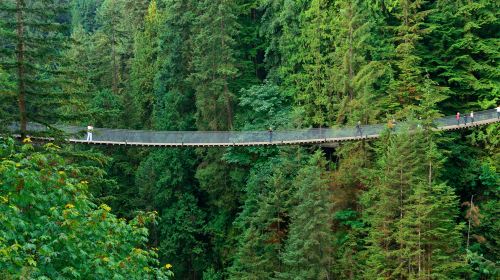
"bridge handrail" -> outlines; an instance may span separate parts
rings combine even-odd
[[[387,128],[387,124],[373,124],[369,125],[361,125],[361,132],[355,127],[311,128],[292,130],[276,130],[271,133],[267,130],[257,131],[162,131],[94,128],[93,135],[93,142],[111,142],[138,143],[149,144],[153,143],[160,144],[224,144],[261,143],[270,142],[275,143],[295,141],[297,142],[318,141],[324,139],[344,139],[356,137],[375,137]],[[69,140],[83,142],[86,138],[86,127],[66,125],[56,125],[55,127],[67,133],[72,135]],[[474,112],[474,122],[480,122],[497,118],[497,114],[495,109]],[[456,126],[457,122],[454,116],[446,116],[436,119],[434,122],[437,127],[443,128]],[[34,132],[40,132],[47,131],[46,127],[40,124],[33,123],[29,123],[28,130]],[[19,125],[15,124],[8,127],[12,131],[17,131]],[[460,122],[462,126],[466,117],[462,114]],[[467,119],[470,125],[472,121],[468,112]],[[401,127],[404,122],[398,122],[395,127]]]

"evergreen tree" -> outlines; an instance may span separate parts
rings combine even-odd
[[[137,206],[141,209],[149,211],[155,211],[159,213],[160,221],[158,225],[151,228],[152,233],[150,237],[151,244],[159,249],[159,256],[161,260],[172,262],[174,274],[182,278],[197,278],[207,265],[205,257],[206,251],[204,240],[205,213],[200,207],[201,202],[197,199],[202,196],[194,179],[194,172],[197,161],[193,155],[193,151],[177,149],[179,150],[157,150],[150,153],[146,159],[142,161],[136,173],[136,182],[138,199]],[[175,259],[170,258],[175,255]]]
[[[325,162],[322,153],[316,152],[312,157],[309,163],[300,170],[297,175],[294,182],[297,189],[295,195],[297,204],[292,211],[291,216],[290,228],[286,245],[285,250],[282,255],[283,262],[285,265],[285,270],[279,275],[283,279],[330,279],[332,274],[332,267],[334,263],[332,245],[332,213],[333,207],[330,187],[327,180],[325,172]]]
[[[197,110],[196,117],[197,127],[202,130],[221,130],[233,128],[234,102],[234,94],[230,82],[239,74],[236,66],[234,46],[238,28],[237,21],[237,2],[225,0],[204,0],[198,4],[197,11],[198,18],[194,29],[192,71],[190,78],[192,85],[196,92],[196,102]]]
[[[431,20],[434,25],[434,30],[427,38],[433,45],[440,48],[426,49],[429,68],[433,71],[434,79],[440,83],[450,88],[450,99],[444,104],[444,108],[451,112],[462,109],[465,105],[470,108],[489,108],[498,103],[499,90],[500,86],[498,82],[500,73],[497,60],[498,52],[497,42],[499,33],[498,13],[498,4],[494,1],[487,0],[479,1],[452,1],[443,0],[435,2],[434,6],[437,12],[432,14]]]
[[[151,128],[153,119],[152,114],[155,101],[154,86],[154,82],[157,71],[157,59],[158,45],[157,47],[158,30],[160,23],[160,14],[157,7],[156,1],[152,1],[144,20],[144,31],[140,31],[135,34],[134,56],[131,60],[131,75],[130,79],[134,109],[135,116],[137,124],[142,124],[141,128]]]
[[[389,65],[384,63],[387,58],[382,54],[386,51],[387,43],[375,27],[376,21],[368,6],[367,1],[336,1],[332,15],[333,40],[334,50],[331,70],[332,75],[330,83],[333,87],[335,104],[331,109],[335,117],[333,121],[341,124],[347,122],[353,124],[359,121],[365,124],[374,122],[381,110],[375,105],[383,94],[381,90],[386,88],[381,81],[389,79],[391,71]]]
[[[268,160],[255,164],[249,177],[246,189],[247,193],[243,208],[235,222],[236,228],[241,230],[233,263],[229,270],[231,279],[251,279],[276,278],[278,274],[284,271],[284,265],[279,257],[284,250],[285,240],[288,230],[290,217],[296,189],[292,182],[306,157],[301,150],[292,149],[283,150],[281,154]]]
[[[155,92],[154,101],[153,124],[156,129],[167,130],[195,130],[195,125],[194,116],[196,111],[194,90],[188,79],[191,72],[190,64],[193,58],[193,53],[192,30],[196,15],[195,5],[193,1],[189,0],[169,0],[158,3],[162,10],[161,22],[158,32],[159,47],[157,60],[158,70],[155,76],[154,86]]]
[[[96,20],[96,15],[97,9],[103,0],[72,0],[71,4],[72,8],[71,14],[73,27],[77,26],[81,26],[85,32],[91,32],[95,31],[98,27]]]
[[[284,175],[279,173],[268,177],[252,175],[249,185],[249,197],[245,203],[245,208],[243,212],[236,221],[243,230],[240,238],[234,262],[230,269],[231,279],[266,279],[273,278],[276,272],[280,272],[281,262],[279,259],[279,255],[282,250],[287,225],[285,219],[287,214],[285,209],[286,193],[289,192]]]
[[[300,32],[299,18],[301,13],[308,7],[308,1],[274,0],[267,0],[261,2],[261,9],[264,10],[261,29],[267,43],[267,47],[265,51],[265,58],[266,66],[269,72],[269,78],[274,82],[279,84],[286,81],[287,74],[293,73],[296,69],[295,68],[300,62],[296,57],[296,51],[300,45],[297,39]],[[286,89],[291,91],[291,88]]]
[[[14,119],[15,113],[15,108],[12,108],[11,104],[15,102],[16,93],[14,84],[11,79],[9,74],[0,67],[0,119],[4,121],[0,125],[0,131],[5,130],[10,121]]]
[[[332,33],[331,12],[332,8],[329,1],[319,0],[312,0],[309,7],[301,16],[301,33],[299,38],[300,46],[295,56],[300,63],[301,70],[291,74],[288,78],[296,93],[296,101],[299,105],[300,111],[304,112],[304,125],[324,126],[333,122],[332,107],[334,103],[332,88],[329,84],[331,80],[331,73],[328,68],[332,63]]]
[[[422,0],[401,0],[395,8],[395,16],[399,22],[399,26],[391,27],[394,31],[395,50],[396,52],[393,63],[397,77],[391,82],[391,93],[389,96],[388,108],[392,114],[399,110],[404,109],[403,114],[408,114],[408,110],[414,109],[415,106],[419,105],[423,97],[424,88],[422,87],[430,84],[429,78],[422,66],[422,58],[418,51],[422,37],[429,32],[429,28],[424,21],[431,12],[426,5],[428,1]],[[438,88],[434,87],[434,94],[438,94]]]
[[[64,54],[66,65],[65,69],[68,77],[72,80],[72,84],[68,84],[63,87],[64,91],[72,96],[70,106],[66,106],[67,114],[76,113],[81,117],[75,121],[77,125],[87,125],[96,121],[105,119],[104,115],[107,108],[103,107],[98,107],[95,101],[96,93],[98,86],[96,83],[94,68],[95,63],[91,53],[92,48],[91,37],[80,24],[73,27],[71,38],[72,43],[70,48]]]
[[[28,120],[46,124],[53,124],[65,118],[60,110],[70,97],[61,90],[62,85],[68,82],[61,70],[62,52],[67,46],[68,24],[61,19],[68,13],[69,6],[66,1],[45,0],[41,1],[23,0],[9,0],[0,2],[0,29],[2,33],[0,66],[5,70],[14,81],[16,89],[16,104],[17,108],[8,110],[16,113],[19,117],[19,127],[22,137],[26,136]]]
[[[463,263],[459,256],[460,240],[460,226],[455,225],[457,198],[450,187],[436,181],[441,159],[429,132],[416,131],[411,136],[407,133],[388,137],[389,144],[380,148],[380,157],[371,177],[367,182],[370,188],[362,200],[365,206],[365,222],[370,226],[367,238],[366,265],[365,277],[405,278],[427,279],[432,278],[446,278],[457,279]]]
[[[101,58],[102,67],[101,85],[105,85],[105,88],[110,89],[112,93],[116,95],[122,91],[126,79],[123,69],[127,40],[125,35],[126,31],[124,15],[123,13],[125,0],[104,0],[97,12],[97,21],[99,24],[99,28],[95,35],[95,42],[97,49],[97,53]]]

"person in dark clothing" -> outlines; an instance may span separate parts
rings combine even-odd
[[[468,119],[468,115],[466,114],[465,113],[463,117],[464,119],[464,125],[467,125]]]
[[[271,143],[272,142],[273,134],[273,130],[270,126],[268,130],[269,134],[269,142]]]
[[[358,133],[361,138],[362,136],[362,132],[361,123],[359,120],[356,125],[356,136],[358,136]]]

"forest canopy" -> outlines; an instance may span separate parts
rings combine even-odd
[[[473,112],[500,107],[500,4],[494,0],[35,0],[1,0],[0,13],[0,273],[7,279],[366,279],[498,279],[500,274],[499,253],[500,140],[498,123],[446,132],[434,131],[433,119],[460,112],[459,125],[472,120]],[[69,144],[57,125],[168,131],[253,131],[352,127],[373,124],[389,124],[378,139],[326,145],[208,148],[149,148]],[[54,141],[38,141],[28,124],[37,123],[51,128],[43,136]]]

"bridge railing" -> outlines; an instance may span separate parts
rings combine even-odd
[[[361,126],[361,133],[354,127],[324,128],[317,128],[294,130],[278,130],[271,133],[267,131],[226,131],[222,132],[210,131],[154,131],[94,128],[92,140],[94,141],[130,143],[186,144],[228,144],[282,142],[318,141],[332,139],[343,139],[355,137],[367,137],[379,135],[387,126],[386,124],[369,125]],[[61,125],[55,127],[73,136],[69,138],[76,140],[86,140],[86,127]],[[474,121],[476,122],[493,119],[497,118],[496,109],[474,112]],[[448,127],[458,125],[455,116],[448,116],[434,120],[437,127]],[[48,130],[45,126],[34,123],[29,123],[28,130],[34,132],[42,132]],[[13,124],[10,128],[11,132],[19,129],[17,124]],[[465,119],[463,114],[459,124],[463,125]],[[472,120],[467,112],[467,120],[469,124]],[[399,123],[395,127],[402,127]]]

